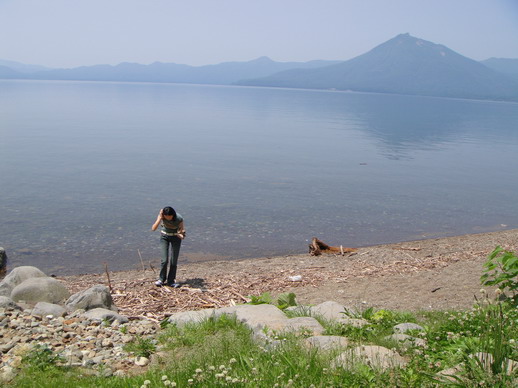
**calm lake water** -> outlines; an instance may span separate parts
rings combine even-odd
[[[161,206],[171,205],[185,217],[189,237],[184,241],[180,260],[186,261],[265,256],[305,252],[313,235],[332,245],[356,246],[518,228],[518,104],[407,96],[280,89],[167,84],[21,81],[0,81],[0,245],[7,249],[11,267],[32,264],[51,274],[102,272],[106,261],[111,271],[140,267],[140,259],[159,263],[158,233],[149,231]]]

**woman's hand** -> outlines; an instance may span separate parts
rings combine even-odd
[[[163,209],[161,209],[154,224],[152,225],[151,230],[154,231],[157,229],[163,218]]]

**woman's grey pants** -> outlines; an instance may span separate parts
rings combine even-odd
[[[176,236],[168,236],[161,234],[160,244],[162,249],[162,255],[160,275],[160,280],[165,284],[172,284],[175,282],[177,269],[177,264],[182,240]],[[171,255],[169,255],[170,250],[168,246],[171,246]],[[169,272],[168,271],[168,264],[170,265]]]

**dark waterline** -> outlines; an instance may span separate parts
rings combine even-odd
[[[0,245],[7,249],[11,265],[36,265],[44,271],[63,274],[103,271],[105,261],[113,271],[140,266],[139,250],[144,261],[159,259],[158,234],[149,232],[159,208],[172,204],[185,218],[189,234],[182,248],[182,260],[255,257],[304,252],[311,237],[316,236],[333,245],[358,246],[506,229],[518,227],[518,104],[405,96],[276,89],[162,84],[0,81]]]

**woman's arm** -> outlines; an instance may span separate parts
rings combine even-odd
[[[152,225],[151,230],[154,231],[157,229],[160,224],[162,220],[163,214],[163,209],[161,209],[154,224]]]
[[[186,231],[185,228],[184,221],[181,221],[178,227],[178,237],[182,238],[181,239],[185,238]]]

